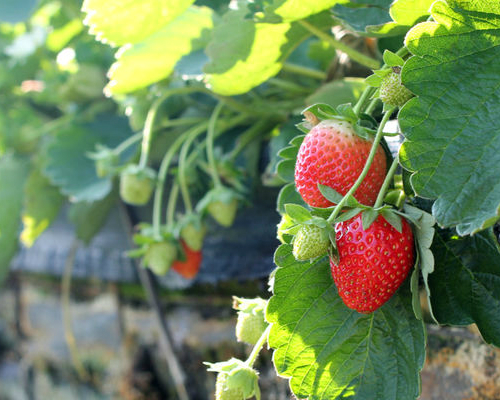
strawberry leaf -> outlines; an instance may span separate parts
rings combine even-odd
[[[35,241],[38,237],[54,220],[57,216],[64,199],[57,188],[50,184],[48,180],[41,172],[38,168],[34,168],[31,172],[27,180],[25,187],[24,205],[22,214],[23,228],[20,237],[23,244],[28,247],[32,246]]]
[[[383,399],[388,400],[415,399],[419,396],[420,384],[419,372],[423,365],[425,354],[425,336],[423,323],[414,318],[407,284],[389,302],[370,315],[360,314],[347,308],[339,297],[331,276],[328,259],[324,257],[310,264],[300,263],[293,258],[291,245],[281,245],[276,252],[275,261],[278,266],[274,278],[273,295],[269,302],[266,319],[273,324],[269,336],[269,344],[275,350],[273,360],[279,374],[290,378],[290,386],[296,397],[314,400],[332,400],[346,398],[347,394],[356,394],[357,399]]]
[[[341,0],[303,0],[299,1],[293,0],[268,1],[262,0],[258,0],[254,2],[257,5],[261,5],[258,3],[263,3],[256,17],[259,21],[272,23],[283,22],[289,22],[306,18],[307,17],[329,9]]]
[[[415,267],[411,275],[410,282],[410,287],[412,295],[412,306],[415,316],[418,320],[422,320],[423,316],[422,311],[420,299],[419,280],[419,254],[417,251]]]
[[[461,0],[435,1],[431,10],[434,22],[425,22],[414,27],[406,37],[406,47],[416,56],[407,60],[402,71],[402,83],[418,96],[407,103],[399,112],[399,122],[406,139],[400,150],[400,159],[404,167],[412,172],[411,184],[417,195],[429,199],[435,199],[432,212],[439,224],[444,227],[456,227],[460,236],[477,232],[492,225],[500,216],[500,199],[500,119],[491,117],[500,114],[500,88],[498,84],[500,77],[500,4],[496,2],[473,2]]]
[[[363,230],[367,230],[377,218],[379,214],[376,210],[372,209],[368,209],[362,212],[362,220]]]
[[[0,281],[3,281],[8,271],[9,262],[16,252],[18,247],[18,237],[21,220],[21,212],[23,204],[24,184],[29,172],[29,163],[24,159],[11,155],[2,155],[0,158],[0,201],[2,205],[0,209]]]
[[[429,286],[431,293],[432,309],[435,317],[440,324],[461,325],[467,325],[475,322],[485,341],[500,347],[500,269],[498,268],[500,255],[497,239],[491,229],[481,232],[471,237],[460,238],[452,230],[440,231],[435,236],[432,248],[436,263],[434,273],[429,276]]]
[[[156,32],[187,9],[195,1],[191,0],[129,0],[125,3],[121,0],[109,0],[105,1],[97,0],[85,0],[81,10],[87,14],[84,23],[89,26],[89,33],[96,35],[96,39],[114,46],[140,42],[152,34]]]
[[[147,86],[170,76],[179,60],[184,56],[192,52],[203,48],[208,43],[209,33],[213,26],[213,11],[207,7],[198,7],[192,6],[174,20],[164,26],[159,30],[139,43],[122,47],[116,54],[117,61],[112,65],[109,71],[110,82],[105,89],[109,94],[117,94],[128,93]]]

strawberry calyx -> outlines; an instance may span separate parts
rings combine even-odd
[[[304,121],[298,124],[297,127],[303,132],[307,134],[312,128],[325,121],[331,120],[334,121],[346,121],[351,127],[356,135],[366,140],[372,139],[376,132],[377,123],[373,118],[365,114],[358,115],[350,103],[340,105],[335,108],[327,104],[322,103],[318,103],[305,108],[302,113],[304,116]]]

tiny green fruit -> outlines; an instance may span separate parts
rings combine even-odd
[[[303,225],[296,234],[293,243],[293,254],[296,260],[301,261],[314,259],[327,253],[330,243],[326,230],[315,225]]]
[[[148,168],[141,168],[138,166],[133,165],[124,169],[120,175],[120,196],[125,203],[138,206],[146,204],[149,200],[153,192],[155,175],[154,171]]]
[[[231,226],[233,223],[235,218],[238,205],[238,200],[234,198],[228,202],[219,201],[215,201],[211,203],[207,206],[207,210],[209,213],[215,220],[218,223],[222,226],[227,227]]]
[[[393,68],[393,71],[384,77],[380,85],[380,91],[379,96],[382,101],[387,105],[401,108],[407,101],[413,97],[413,93],[408,89],[402,85],[400,72],[398,68]]]
[[[238,341],[254,345],[258,342],[268,325],[265,319],[264,313],[267,305],[267,301],[261,298],[249,299],[234,297],[234,302],[233,306],[238,312],[238,317],[236,327],[236,336]]]
[[[144,256],[144,264],[153,272],[157,275],[165,275],[168,271],[176,258],[177,252],[177,248],[173,243],[169,242],[157,242],[148,245],[146,252]]]

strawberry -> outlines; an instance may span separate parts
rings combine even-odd
[[[232,358],[226,362],[210,363],[204,363],[209,366],[208,371],[217,372],[215,400],[243,400],[255,397],[258,400],[260,400],[260,390],[258,384],[258,372],[244,362],[238,359]]]
[[[254,345],[256,344],[264,332],[268,325],[265,319],[264,315],[267,302],[261,298],[251,299],[236,298],[235,296],[233,307],[238,310],[238,316],[236,326],[236,336],[238,341]]]
[[[202,249],[203,245],[204,238],[207,230],[206,226],[202,220],[200,215],[191,213],[184,216],[180,222],[180,230],[179,234],[182,240],[184,240],[188,247],[194,251],[198,251]]]
[[[171,268],[182,276],[187,279],[191,279],[195,277],[200,269],[200,265],[202,260],[202,252],[194,250],[189,247],[184,240],[181,240],[181,244],[184,251],[185,256],[185,260],[178,260],[174,261]]]
[[[133,205],[143,205],[148,202],[153,192],[155,176],[155,171],[149,168],[142,168],[137,165],[129,165],[121,172],[120,179],[120,196],[124,202]]]
[[[330,258],[331,272],[339,294],[346,306],[361,313],[371,313],[380,307],[395,293],[407,276],[415,261],[413,234],[409,223],[403,218],[401,234],[380,215],[376,219],[367,230],[363,230],[362,216],[359,214],[349,220],[335,224],[336,240],[339,257],[338,265]]]
[[[167,273],[172,264],[176,257],[177,252],[177,248],[172,242],[165,241],[148,244],[144,257],[144,264],[153,271],[156,275],[163,275]]]
[[[386,104],[390,106],[398,107],[402,107],[409,99],[413,97],[413,93],[408,89],[402,85],[400,73],[400,68],[396,67],[391,72],[385,76],[380,84],[380,89],[379,96],[382,101]]]
[[[240,197],[236,192],[228,188],[220,186],[221,187],[216,187],[207,192],[197,205],[198,212],[202,212],[207,211],[214,219],[218,223],[222,226],[227,227],[231,226],[233,224],[236,214],[238,205],[238,201]]]
[[[296,260],[302,261],[314,259],[327,253],[330,242],[328,235],[328,231],[315,225],[303,225],[295,235],[293,243],[293,254]]]
[[[299,149],[295,169],[295,183],[298,191],[306,203],[314,207],[328,207],[334,205],[321,194],[318,188],[318,183],[331,187],[339,193],[344,196],[355,182],[363,169],[372,145],[372,141],[363,139],[356,134],[351,124],[345,121],[335,120],[324,120],[313,127],[305,137]],[[385,177],[386,167],[386,159],[383,149],[379,146],[371,166],[366,177],[355,193],[356,199],[361,203],[367,205],[373,205]]]

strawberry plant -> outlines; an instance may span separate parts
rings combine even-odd
[[[0,105],[0,197],[5,205],[0,212],[0,266],[4,276],[20,241],[27,247],[51,224],[63,203],[70,202],[70,215],[79,238],[88,242],[99,229],[108,211],[121,201],[143,208],[152,196],[151,211],[134,236],[136,247],[128,253],[160,276],[174,270],[194,280],[202,259],[204,239],[216,222],[222,229],[235,223],[262,185],[280,187],[276,208],[282,219],[276,231],[281,244],[274,254],[276,269],[270,274],[270,299],[240,299],[238,319],[253,320],[249,342],[254,346],[247,360],[232,359],[208,364],[217,375],[216,397],[222,399],[259,397],[258,374],[253,365],[266,342],[272,350],[276,373],[290,381],[290,389],[298,399],[417,399],[420,394],[420,372],[425,361],[426,323],[464,326],[475,323],[486,342],[500,347],[500,250],[495,229],[500,218],[500,166],[499,80],[500,6],[493,1],[443,0],[306,0],[173,1],[133,0],[128,2],[85,0],[82,7],[84,25],[69,1],[37,11],[19,28],[3,22],[1,31]],[[14,45],[16,34],[30,39],[32,24],[45,24],[46,40],[27,55]],[[401,137],[398,147],[390,149],[387,137]],[[398,120],[398,132],[387,129],[389,120]],[[72,21],[75,30],[62,29]]]

